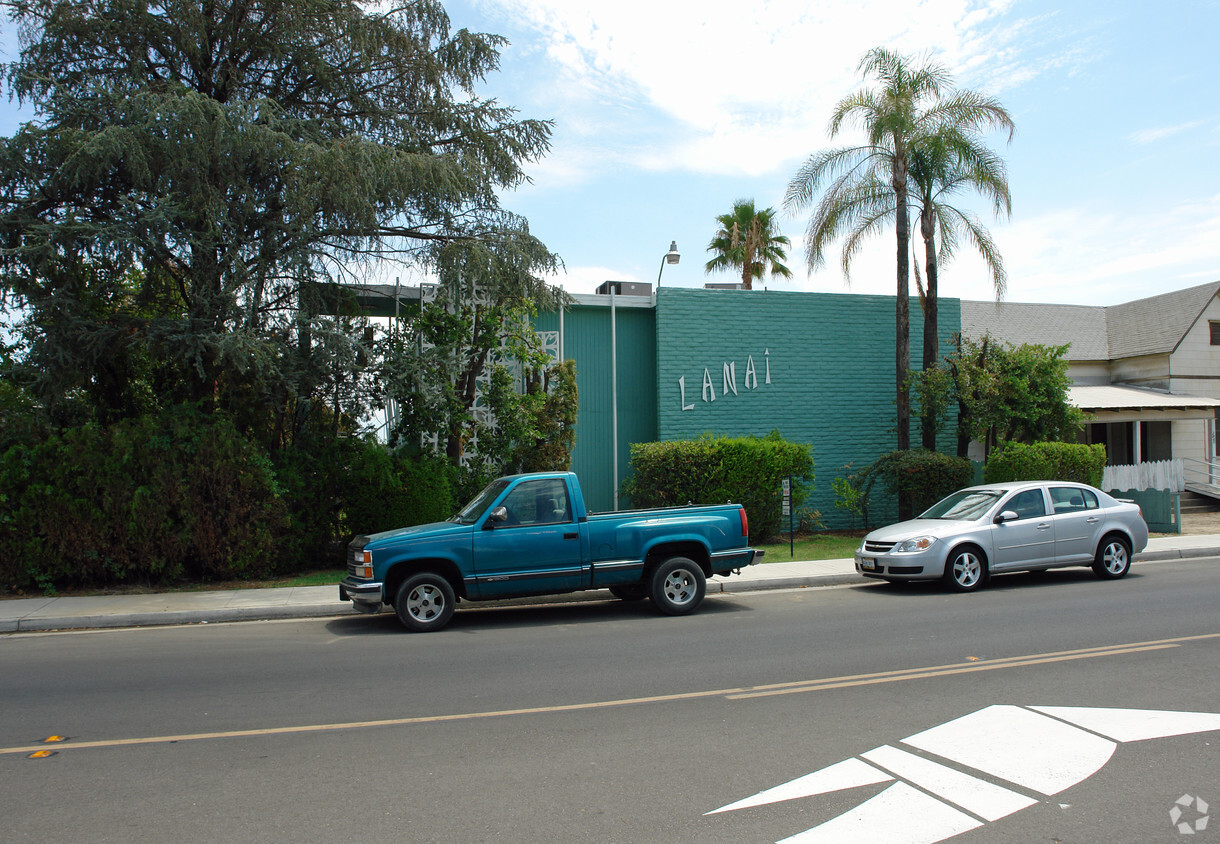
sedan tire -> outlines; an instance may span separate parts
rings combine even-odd
[[[1126,539],[1117,535],[1108,535],[1099,546],[1092,568],[1096,576],[1102,579],[1119,579],[1126,575],[1130,568],[1131,558],[1131,551],[1130,546]]]
[[[987,577],[987,564],[981,551],[972,545],[953,550],[947,559],[943,576],[944,582],[951,589],[958,592],[971,592],[980,589]]]

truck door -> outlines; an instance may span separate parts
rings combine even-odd
[[[589,575],[582,561],[580,535],[566,481],[561,478],[526,479],[516,485],[499,504],[507,509],[506,521],[490,521],[491,526],[475,531],[473,539],[473,561],[479,598],[574,590],[586,585]]]

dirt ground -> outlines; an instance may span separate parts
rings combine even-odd
[[[1182,513],[1182,533],[1191,535],[1210,534],[1220,534],[1220,512],[1208,512],[1204,513]]]

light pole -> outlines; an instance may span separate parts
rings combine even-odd
[[[669,251],[663,256],[658,275],[657,287],[661,286],[661,276],[666,264],[678,264],[680,260],[680,254],[677,250],[676,241],[671,241],[671,245]]]

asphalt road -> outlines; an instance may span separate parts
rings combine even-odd
[[[711,597],[693,617],[661,617],[645,603],[598,602],[463,612],[440,634],[407,635],[391,616],[0,637],[0,833],[5,841],[275,841],[540,842],[748,842],[848,840],[838,818],[868,800],[888,832],[858,841],[1220,841],[1220,822],[1183,837],[1172,820],[1197,826],[1220,801],[1220,718],[1189,723],[1184,733],[1140,740],[1091,708],[1220,713],[1220,559],[1138,565],[1124,581],[1100,582],[1084,569],[997,578],[990,589],[971,595],[948,594],[935,586],[878,584]],[[741,808],[714,811],[799,779],[789,791]],[[966,807],[933,798],[965,783],[973,789]],[[1180,722],[1164,715],[1156,724],[1181,732]]]

